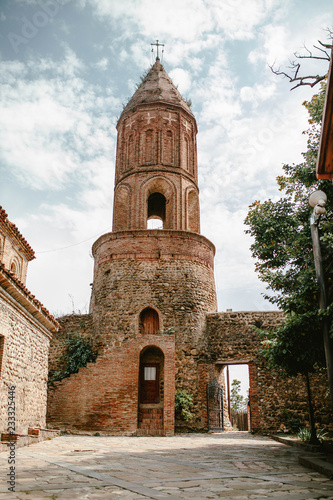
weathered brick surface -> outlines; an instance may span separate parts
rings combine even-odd
[[[134,339],[128,340],[121,345],[110,350],[104,355],[99,357],[96,362],[88,364],[86,368],[81,368],[79,372],[60,382],[55,383],[55,387],[49,388],[48,399],[48,426],[62,428],[74,431],[80,430],[104,432],[110,434],[131,435],[136,433],[138,425],[138,406],[139,370],[140,354],[144,348],[150,345],[160,348],[164,355],[164,378],[163,411],[164,431],[167,436],[173,434],[174,428],[174,405],[175,365],[174,335],[155,335],[154,337],[142,335]]]
[[[92,325],[92,318],[90,314],[80,315],[71,314],[57,319],[61,325],[61,329],[53,334],[50,345],[49,358],[49,370],[51,372],[60,368],[59,359],[65,350],[66,346],[62,343],[69,338],[71,334],[78,333],[85,337],[90,339],[93,344],[94,338],[91,327]]]

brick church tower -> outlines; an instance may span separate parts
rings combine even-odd
[[[203,429],[206,425],[206,382],[203,378],[198,361],[204,338],[206,314],[217,309],[213,266],[215,249],[213,244],[200,233],[196,138],[197,130],[195,117],[157,58],[147,75],[122,112],[117,125],[118,132],[113,215],[113,231],[100,237],[93,245],[94,275],[89,318],[92,337],[102,353],[96,361],[61,383],[54,395],[49,395],[50,423],[67,421],[67,428],[92,429],[114,434],[161,435],[173,435],[175,422],[174,403],[176,389],[187,389],[194,397],[194,427]],[[76,399],[72,409],[70,405],[74,394]]]
[[[164,432],[173,432],[173,412],[175,387],[187,387],[192,393],[197,384],[198,370],[193,357],[202,337],[206,312],[216,312],[216,297],[213,271],[214,245],[200,234],[200,220],[197,175],[196,121],[190,109],[168,76],[158,57],[155,63],[121,114],[117,126],[118,132],[113,217],[113,232],[101,236],[92,247],[95,261],[94,280],[91,307],[95,331],[104,344],[107,331],[108,347],[126,344],[131,338],[138,343],[135,365],[131,367],[137,378],[138,425],[146,428],[145,415],[155,409],[161,413]],[[162,229],[150,229],[155,222]]]

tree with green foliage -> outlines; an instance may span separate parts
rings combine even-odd
[[[270,293],[264,294],[266,298],[285,312],[286,322],[273,332],[262,332],[264,339],[263,353],[272,367],[280,367],[286,375],[304,374],[306,378],[309,397],[310,391],[308,374],[325,365],[322,330],[324,321],[328,322],[331,338],[333,331],[332,324],[333,314],[333,184],[326,180],[316,180],[316,160],[318,151],[326,84],[322,81],[320,90],[310,101],[303,103],[309,114],[309,129],[305,132],[308,136],[307,147],[302,163],[283,166],[284,175],[278,176],[277,181],[280,190],[285,195],[276,201],[270,199],[264,202],[255,201],[250,207],[245,223],[249,228],[245,231],[255,239],[251,247],[252,254],[256,261],[256,270],[261,280],[265,283]],[[318,304],[318,286],[315,269],[309,219],[313,209],[309,206],[309,195],[316,190],[322,190],[327,194],[326,215],[320,219],[319,227],[325,275],[328,307],[325,312],[320,310]],[[314,430],[313,416],[310,399],[310,424]]]
[[[244,411],[245,407],[245,402],[244,397],[240,394],[241,388],[241,382],[238,380],[234,379],[231,384],[230,399],[230,409],[232,413],[238,413]]]

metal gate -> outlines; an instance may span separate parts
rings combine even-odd
[[[224,429],[223,401],[223,389],[221,385],[219,385],[215,378],[211,382],[207,384],[207,412],[208,426],[208,430],[223,431]]]

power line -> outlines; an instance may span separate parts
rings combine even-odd
[[[38,254],[49,253],[64,250],[81,244],[99,236],[102,234],[103,234],[110,229],[111,229],[111,226],[109,226],[109,227],[102,231],[102,232],[95,234],[95,235],[88,238],[79,242],[63,247],[55,249],[43,251],[37,251],[34,253]]]

